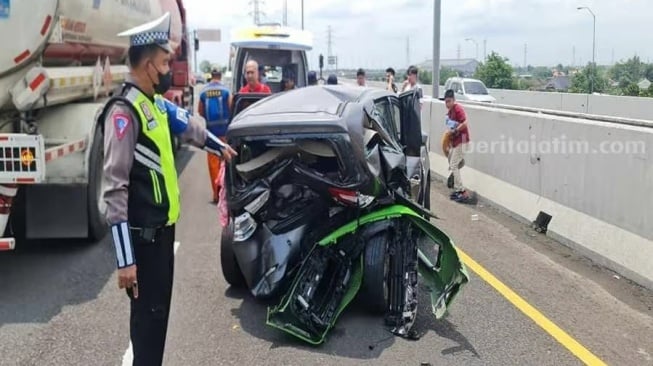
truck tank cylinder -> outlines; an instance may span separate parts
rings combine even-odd
[[[171,42],[175,48],[180,45],[182,34],[182,21],[177,0],[135,0],[125,1],[103,0],[21,0],[8,2],[6,6],[0,8],[0,35],[16,34],[20,37],[5,37],[0,54],[0,75],[10,73],[33,60],[41,58],[42,66],[75,66],[94,65],[99,57],[109,57],[112,64],[124,62],[129,42],[128,37],[117,37],[118,33],[158,18],[166,12],[171,12]]]
[[[170,37],[173,48],[178,51],[182,37],[182,16],[180,9],[181,0],[132,0],[126,1],[104,0],[21,0],[17,1],[0,2],[0,35],[20,35],[3,38],[0,54],[0,109],[4,109],[10,101],[9,91],[28,71],[38,61],[44,67],[67,67],[94,66],[100,58],[103,65],[108,57],[111,65],[125,64],[129,42],[128,37],[117,37],[118,33],[156,19],[166,12],[171,13],[171,26]]]

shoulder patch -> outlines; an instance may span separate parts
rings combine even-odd
[[[112,117],[115,133],[118,140],[122,140],[124,137],[130,125],[131,119],[127,114],[119,113],[114,113]]]
[[[153,116],[151,110],[150,110],[147,102],[144,101],[140,103],[141,111],[142,109],[143,113],[148,121],[153,120],[154,117]]]
[[[178,108],[176,114],[176,118],[180,121],[184,123],[188,124],[188,116],[185,110],[180,108]]]

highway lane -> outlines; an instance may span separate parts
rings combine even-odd
[[[576,365],[582,363],[567,349],[471,270],[471,281],[458,298],[446,320],[434,321],[422,310],[417,327],[425,334],[419,341],[409,341],[392,336],[382,325],[381,319],[366,315],[360,300],[346,310],[325,344],[318,347],[307,346],[265,325],[265,305],[256,302],[243,291],[229,288],[220,272],[218,239],[219,235],[216,207],[211,205],[205,153],[182,152],[184,170],[180,179],[183,201],[182,216],[177,233],[176,275],[165,365],[217,365],[240,364],[280,365],[418,364],[521,365]],[[653,365],[653,309],[653,294],[602,269],[485,204],[481,206],[461,206],[448,200],[446,189],[434,182],[432,198],[434,210],[443,218],[434,222],[450,234],[461,249],[604,362],[616,365]],[[111,244],[106,239],[100,243],[40,243],[26,250],[0,255],[0,365],[121,365],[128,345],[127,298],[117,288]],[[471,214],[479,215],[479,221],[471,221]]]

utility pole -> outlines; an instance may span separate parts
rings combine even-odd
[[[484,63],[487,58],[487,39],[484,39],[483,44],[483,61]]]
[[[432,98],[439,98],[440,65],[440,42],[441,20],[441,0],[434,0],[434,10],[433,29],[432,66]]]
[[[261,7],[264,3],[263,0],[251,0],[249,4],[254,6],[253,7],[253,11],[248,15],[252,15],[253,17],[254,24],[258,25],[259,24],[261,23],[261,15],[265,16],[266,15],[262,12]]]
[[[585,9],[592,15],[593,19],[593,30],[592,53],[592,64],[590,70],[590,91],[589,95],[593,93],[594,86],[594,82],[596,70],[595,57],[596,31],[596,17],[592,10],[588,7],[578,7],[577,10],[581,10]]]
[[[332,29],[330,25],[329,24],[327,31],[327,69],[328,67],[330,70],[329,64],[330,66],[329,59],[331,58],[332,54]]]
[[[301,29],[304,30],[304,0],[301,0]]]
[[[524,47],[524,66],[523,66],[525,70],[527,67],[527,45],[525,42]]]
[[[284,0],[283,5],[283,23],[282,21],[283,26],[287,26],[288,5],[288,1],[286,0]]]
[[[479,56],[478,51],[478,44],[476,40],[472,38],[467,38],[464,40],[473,42],[475,45],[475,59],[478,61]]]
[[[407,37],[406,40],[406,65],[410,65],[410,50],[409,37]]]

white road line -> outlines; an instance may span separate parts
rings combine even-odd
[[[133,364],[133,357],[132,344],[130,340],[129,346],[122,358],[122,366],[129,366]]]
[[[132,345],[131,341],[130,341],[128,349],[126,351],[123,356],[122,361],[122,366],[128,366],[132,365],[133,361],[133,354]],[[175,241],[174,244],[174,253],[176,256],[176,253],[181,243],[179,241]]]

